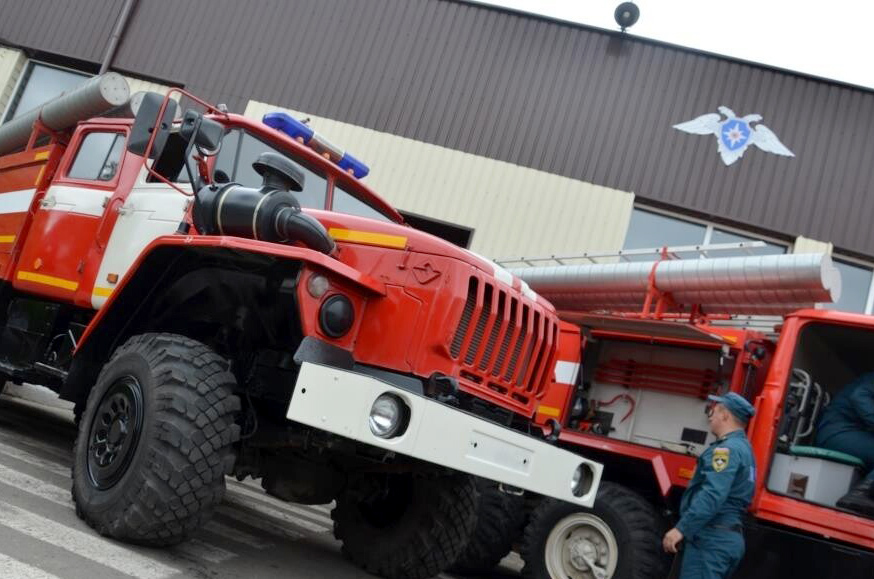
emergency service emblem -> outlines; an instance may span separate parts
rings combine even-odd
[[[717,473],[722,471],[729,465],[729,459],[730,449],[721,447],[714,449],[712,457],[712,467]]]
[[[717,108],[720,114],[716,113],[711,113],[703,115],[689,121],[673,125],[675,129],[692,134],[703,135],[715,135],[717,140],[717,150],[726,166],[731,165],[742,157],[744,153],[750,145],[754,145],[764,151],[783,156],[794,157],[794,153],[783,144],[772,130],[759,122],[763,118],[758,114],[749,114],[739,118],[729,107],[721,106]]]

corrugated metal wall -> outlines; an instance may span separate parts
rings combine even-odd
[[[299,112],[287,111],[298,118],[311,117],[310,126],[372,167],[372,173],[364,180],[368,185],[400,209],[474,228],[471,249],[492,258],[551,255],[557,253],[580,253],[596,248],[610,251],[621,249],[633,206],[633,195],[527,168]],[[252,101],[246,109],[247,116],[260,119],[264,113],[282,110],[277,107]]]
[[[0,37],[3,43],[11,43],[35,50],[39,50],[85,61],[100,62],[123,3],[119,0],[0,0]]]
[[[271,102],[333,119],[636,194],[642,198],[792,237],[799,234],[833,241],[840,248],[874,256],[874,230],[868,223],[874,212],[874,138],[874,93],[599,31],[450,0],[186,0],[140,0],[114,64],[120,70],[184,85],[241,111],[249,99]],[[98,62],[121,3],[104,0],[0,0],[0,37],[12,43]],[[752,149],[734,166],[725,167],[717,156],[715,138],[677,132],[672,125],[715,110],[723,104],[742,114],[757,112],[797,156],[791,160]]]

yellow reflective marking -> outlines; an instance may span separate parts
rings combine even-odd
[[[78,283],[79,282],[36,273],[35,272],[19,271],[16,276],[19,280],[42,284],[60,288],[72,291],[75,291],[78,287]]]
[[[329,228],[329,235],[337,241],[342,241],[402,249],[406,247],[407,239],[405,236],[401,236],[362,231],[334,228]]]
[[[36,179],[34,183],[35,186],[38,186],[43,176],[46,167],[45,163],[41,168]]]
[[[39,152],[35,154],[34,160],[40,161],[41,160],[47,160],[49,157],[49,152],[47,151],[42,151],[44,152]]]
[[[15,235],[0,235],[0,243],[12,243],[15,241],[16,237]]]
[[[100,297],[108,297],[113,293],[113,288],[95,287],[93,290],[93,295]]]
[[[682,468],[678,468],[678,477],[686,479],[692,479],[694,475],[694,469]]]
[[[560,416],[561,412],[559,408],[547,406],[542,406],[542,405],[538,408],[537,413],[549,416],[557,417]]]

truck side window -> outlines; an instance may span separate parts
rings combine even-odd
[[[226,134],[223,140],[221,150],[216,160],[214,174],[221,172],[231,181],[239,183],[247,187],[257,188],[261,186],[262,179],[252,167],[253,163],[262,152],[274,152],[284,155],[301,167],[305,175],[303,192],[293,192],[301,205],[308,208],[323,209],[325,205],[327,182],[325,178],[304,166],[297,160],[271,146],[250,134],[236,130]]]
[[[79,149],[68,173],[69,177],[78,179],[104,181],[111,181],[117,173],[119,166],[125,141],[125,135],[121,133],[103,132],[93,132],[87,134],[81,142]]]
[[[386,222],[393,222],[393,220],[377,210],[341,188],[341,187],[335,184],[334,189],[333,202],[332,211],[359,216]]]

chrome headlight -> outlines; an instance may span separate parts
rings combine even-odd
[[[369,426],[372,433],[379,437],[387,439],[402,435],[408,425],[410,412],[409,408],[400,397],[390,393],[385,393],[376,398],[371,408],[369,418]]]

